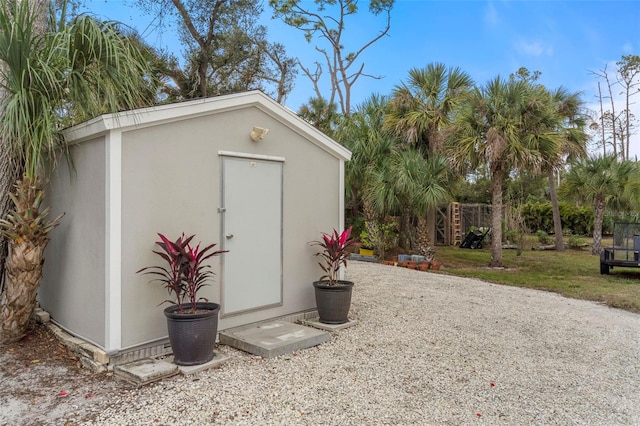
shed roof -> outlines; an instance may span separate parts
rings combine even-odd
[[[347,149],[302,119],[289,109],[275,101],[260,91],[256,90],[245,92],[192,100],[103,115],[69,128],[64,132],[68,143],[75,144],[116,130],[123,131],[141,128],[183,120],[252,106],[257,108],[285,125],[311,142],[340,159],[347,161],[351,159],[351,152]]]

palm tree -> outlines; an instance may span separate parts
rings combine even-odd
[[[17,340],[23,336],[35,306],[35,299],[42,272],[43,253],[49,239],[48,234],[60,219],[46,220],[47,209],[40,211],[43,194],[43,177],[49,165],[54,165],[58,147],[64,151],[63,128],[73,116],[82,119],[108,111],[115,111],[149,104],[153,91],[147,86],[147,68],[142,56],[112,24],[100,22],[87,16],[79,16],[68,22],[64,5],[57,17],[52,12],[42,33],[35,30],[40,16],[30,8],[28,0],[17,2],[4,2],[0,10],[0,79],[4,93],[1,102],[0,133],[11,154],[11,161],[23,167],[24,175],[17,183],[12,199],[15,208],[0,220],[0,233],[9,239],[10,255],[6,265],[8,279],[0,302],[0,340],[9,342]]]
[[[557,251],[564,251],[563,230],[555,182],[555,174],[566,162],[586,155],[586,135],[583,129],[586,124],[585,119],[578,114],[582,104],[578,93],[570,93],[564,88],[560,87],[551,93],[551,99],[558,124],[555,126],[561,137],[559,141],[560,146],[555,155],[546,155],[544,167],[547,173],[549,186],[549,191],[554,223],[555,243]]]
[[[540,75],[538,71],[531,72],[523,67],[510,76],[510,80],[517,80],[531,84],[531,97],[524,117],[526,121],[522,124],[528,129],[524,131],[531,137],[538,139],[538,143],[543,159],[542,171],[546,173],[549,186],[549,192],[553,215],[556,250],[563,251],[564,247],[560,214],[555,181],[555,174],[567,161],[586,154],[586,135],[583,130],[586,121],[579,114],[582,103],[578,93],[570,93],[565,89],[561,87],[552,92],[548,91],[543,85],[536,83]]]
[[[464,94],[474,85],[470,76],[457,67],[447,67],[441,63],[430,63],[423,69],[414,68],[409,71],[409,78],[407,83],[403,83],[395,88],[390,103],[389,112],[385,119],[385,126],[400,139],[411,145],[415,146],[428,157],[440,154],[445,138],[446,129],[450,126],[453,112],[463,98]],[[429,239],[427,231],[432,232],[435,228],[436,204],[425,212],[426,218],[426,225],[418,228],[418,239],[425,240]]]
[[[403,146],[403,149],[394,149],[382,167],[371,173],[364,197],[367,203],[371,205],[375,212],[381,216],[399,213],[404,223],[413,216],[417,217],[417,225],[415,237],[415,248],[418,253],[424,256],[429,260],[434,260],[435,252],[426,216],[427,211],[444,202],[451,196],[449,191],[452,181],[452,175],[449,163],[444,157],[437,155],[428,158],[416,148]],[[408,227],[404,227],[404,232],[408,232]]]
[[[23,174],[23,164],[15,159],[10,148],[10,141],[0,135],[0,219],[4,217],[12,205],[10,194],[15,183]],[[40,17],[33,25],[33,31],[39,34],[43,32],[46,19],[45,12],[49,3],[47,0],[34,0],[29,5],[33,12]],[[4,274],[6,258],[8,253],[8,241],[0,233],[0,295],[4,288],[6,275]],[[4,85],[0,83],[0,105],[7,95]],[[4,0],[1,7],[6,7]],[[0,116],[4,113],[0,109]],[[0,67],[4,66],[0,62]]]
[[[597,255],[602,251],[602,230],[605,212],[606,208],[621,209],[636,206],[640,185],[640,170],[637,163],[626,160],[619,160],[615,154],[604,156],[583,158],[573,163],[561,186],[562,193],[567,197],[582,202],[592,204],[594,212],[594,221],[592,254]]]
[[[383,125],[388,99],[384,96],[373,94],[361,104],[357,106],[355,111],[341,121],[335,133],[335,138],[352,151],[352,157],[345,167],[345,178],[346,196],[355,218],[361,209],[368,230],[371,236],[375,231],[375,223],[379,221],[385,216],[377,213],[368,198],[364,196],[369,190],[373,175],[386,168],[391,153],[395,148],[395,139],[383,129]]]
[[[410,144],[416,145],[430,154],[438,153],[444,141],[443,129],[450,125],[452,113],[464,94],[474,85],[470,76],[458,68],[448,68],[442,63],[432,63],[422,69],[414,68],[409,71],[409,81],[398,86],[394,90],[391,102],[391,108],[385,119],[386,126],[396,135]]]
[[[506,80],[497,77],[480,88],[476,88],[470,92],[456,118],[455,131],[449,141],[447,152],[455,166],[461,170],[474,169],[484,164],[488,164],[492,181],[492,215],[491,256],[490,267],[502,267],[502,229],[503,181],[508,172],[514,169],[533,169],[541,167],[544,152],[549,150],[551,138],[531,132],[529,124],[535,115],[534,109],[539,107],[532,95],[532,85],[526,81]]]
[[[396,178],[396,190],[402,197],[407,199],[412,212],[417,217],[416,240],[416,250],[430,261],[435,259],[435,251],[431,233],[433,228],[427,217],[428,212],[432,212],[437,205],[446,201],[450,198],[450,191],[453,181],[453,176],[448,160],[439,155],[433,155],[426,159],[423,154],[412,148],[401,152],[394,160],[392,164],[393,174]]]
[[[310,98],[307,104],[302,105],[297,114],[306,121],[329,136],[332,136],[341,117],[337,110],[337,105],[334,103],[330,103],[323,98]]]

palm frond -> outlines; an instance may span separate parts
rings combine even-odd
[[[29,6],[29,0],[13,2],[13,6],[0,8],[0,60],[6,64],[0,68],[0,79],[7,94],[0,107],[4,113],[0,121],[0,132],[9,141],[14,157],[25,163],[26,176],[35,177],[45,164],[45,160],[54,159],[54,151],[61,146],[63,141],[62,131],[65,125],[86,119],[102,113],[122,110],[152,103],[152,97],[145,78],[148,74],[147,66],[139,50],[131,46],[113,23],[100,22],[88,16],[79,16],[70,22],[65,22],[66,16],[63,10],[58,21],[53,14],[43,35],[35,32],[35,23],[38,18]]]

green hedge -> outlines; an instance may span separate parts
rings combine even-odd
[[[593,228],[593,212],[591,208],[563,202],[559,204],[562,223],[564,231],[569,231],[573,234],[586,235],[591,233]],[[532,231],[542,230],[548,233],[553,233],[554,229],[552,207],[550,202],[531,202],[521,205],[520,210],[522,216],[527,227]]]

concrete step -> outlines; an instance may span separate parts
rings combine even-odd
[[[136,385],[141,386],[169,377],[179,373],[178,367],[174,364],[166,361],[147,358],[123,365],[116,366],[114,369],[114,374]]]
[[[275,357],[280,355],[315,346],[330,340],[330,334],[326,331],[278,320],[250,325],[222,331],[219,334],[220,343],[231,346],[249,353],[267,358]]]
[[[229,355],[224,354],[214,351],[214,358],[210,361],[203,364],[191,366],[179,366],[173,363],[173,355],[162,359],[147,358],[120,365],[114,366],[114,374],[138,386],[142,386],[178,374],[189,375],[213,368],[219,368],[230,359]]]

